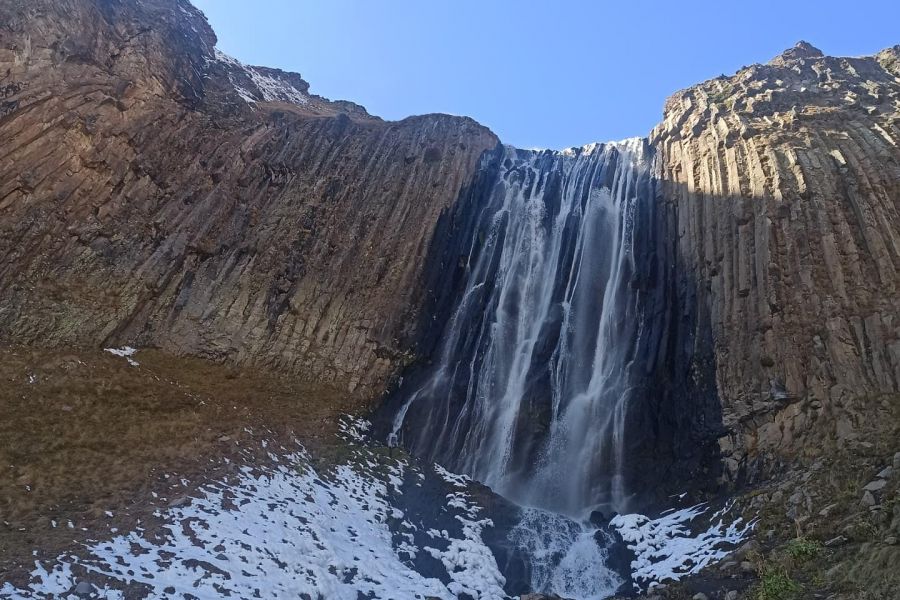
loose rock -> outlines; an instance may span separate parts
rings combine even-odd
[[[883,479],[877,479],[867,484],[863,489],[868,491],[873,492],[879,491],[884,488],[887,482]]]
[[[80,597],[87,597],[92,595],[96,593],[96,589],[93,585],[86,581],[80,581],[74,588],[73,592]]]
[[[867,490],[863,495],[861,500],[861,504],[866,507],[871,507],[875,505],[876,501],[872,493]]]

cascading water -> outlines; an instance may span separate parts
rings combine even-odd
[[[504,149],[496,179],[481,209],[466,258],[466,284],[429,370],[416,389],[409,391],[394,420],[394,433],[416,453],[469,474],[516,502],[583,519],[594,508],[624,510],[630,499],[623,472],[627,464],[626,425],[635,374],[631,369],[644,321],[635,289],[634,226],[635,206],[652,201],[651,158],[645,139],[634,139],[618,143],[596,144],[560,152]]]
[[[437,226],[425,274],[427,304],[419,337],[423,361],[410,368],[384,408],[391,415],[390,442],[398,439],[417,455],[474,477],[522,507],[506,541],[527,557],[529,589],[586,600],[612,596],[628,572],[618,546],[611,546],[603,515],[629,512],[669,502],[667,495],[716,476],[722,416],[716,392],[710,317],[698,307],[694,276],[680,270],[677,251],[677,215],[653,177],[654,151],[644,138],[554,152],[500,148],[486,157],[475,180]]]

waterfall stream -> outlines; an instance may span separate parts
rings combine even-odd
[[[465,286],[428,373],[395,414],[394,433],[416,453],[469,474],[520,504],[584,519],[594,508],[627,510],[630,492],[624,484],[626,419],[629,408],[634,348],[642,332],[642,312],[631,282],[635,276],[633,214],[638,203],[652,201],[651,158],[645,139],[633,139],[618,143],[598,144],[557,152],[504,149],[496,179],[483,202],[467,257]]]

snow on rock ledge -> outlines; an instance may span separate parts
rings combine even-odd
[[[224,65],[229,71],[229,77],[240,97],[250,104],[260,101],[273,102],[284,102],[303,106],[309,102],[308,85],[299,75],[265,67],[251,67],[224,53],[215,48],[215,60]]]
[[[640,590],[667,580],[677,581],[684,576],[698,572],[710,563],[724,558],[755,527],[755,521],[745,522],[739,517],[726,525],[725,517],[732,505],[727,505],[704,520],[708,505],[701,504],[664,514],[655,520],[640,514],[617,515],[609,524],[618,531],[628,547],[635,555],[635,560],[631,563],[633,580],[636,588]]]
[[[137,352],[137,349],[130,346],[124,346],[121,348],[106,348],[103,350],[117,356],[125,358],[131,366],[139,366],[139,363],[131,357]]]

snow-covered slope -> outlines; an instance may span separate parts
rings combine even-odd
[[[427,474],[399,459],[381,455],[354,444],[350,461],[326,472],[314,470],[307,452],[299,446],[281,456],[271,453],[272,466],[262,469],[243,467],[234,480],[206,485],[202,497],[157,513],[160,522],[88,546],[83,554],[61,556],[51,562],[36,562],[30,585],[20,589],[6,583],[0,590],[0,598],[64,597],[88,590],[88,585],[105,598],[183,596],[203,598],[319,598],[355,600],[360,596],[411,600],[428,596],[450,599],[464,593],[474,598],[503,599],[505,581],[481,536],[482,528],[492,523],[463,491],[457,489],[438,517],[426,523],[414,507],[404,511],[404,494],[415,494],[410,488],[422,487]],[[350,437],[360,425],[348,423],[345,430]],[[440,503],[429,502],[428,512]]]
[[[230,480],[209,482],[192,498],[177,498],[132,532],[99,534],[83,550],[36,562],[26,585],[1,584],[0,597],[8,599],[98,597],[110,599],[167,597],[314,598],[353,600],[362,597],[419,600],[423,598],[498,600],[509,598],[510,587],[498,563],[497,538],[524,551],[530,562],[523,568],[533,590],[562,593],[580,600],[605,598],[617,591],[624,580],[606,565],[611,534],[534,508],[521,511],[496,499],[489,512],[475,498],[478,485],[437,465],[424,466],[366,441],[369,422],[347,418],[341,423],[346,453],[336,466],[316,468],[312,456],[298,443],[292,449],[261,439],[269,464],[240,466]],[[651,519],[638,515],[617,516],[611,523],[637,555],[632,565],[636,587],[683,576],[720,557],[744,536],[747,526],[724,524],[719,513],[711,515],[714,524],[690,531],[689,522],[704,523],[702,506]],[[507,522],[498,529],[492,519],[498,516]],[[598,544],[598,532],[606,542]]]

